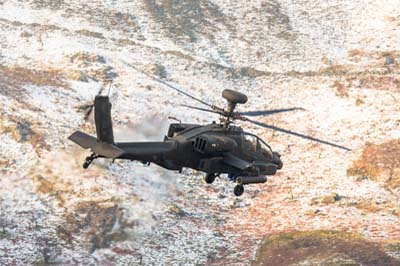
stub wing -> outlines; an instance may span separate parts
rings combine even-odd
[[[224,163],[225,163],[238,169],[243,170],[247,169],[252,166],[252,163],[241,159],[237,157],[231,153],[228,153],[224,154]]]
[[[253,175],[257,174],[258,175],[262,174],[263,175],[272,175],[276,174],[277,169],[278,165],[270,162],[258,161],[249,162],[242,159],[230,153],[226,153],[225,155],[224,153],[224,163],[239,169],[246,173],[246,174]]]
[[[98,142],[96,138],[80,131],[75,131],[69,138],[69,139],[85,149],[91,149],[91,151],[97,155],[108,158],[117,158],[124,154],[124,150],[123,150],[116,146],[115,145],[103,142]]]

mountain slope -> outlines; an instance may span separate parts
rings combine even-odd
[[[27,265],[44,261],[42,246],[48,246],[51,254],[49,260],[65,265],[78,264],[199,265],[245,265],[253,262],[260,239],[288,231],[337,230],[361,234],[367,241],[375,241],[391,256],[398,259],[399,253],[392,241],[398,240],[400,231],[399,188],[396,184],[398,161],[388,161],[390,172],[382,170],[378,175],[368,170],[383,162],[379,152],[388,148],[399,139],[400,53],[400,11],[397,1],[290,1],[282,0],[245,2],[217,0],[197,1],[192,0],[92,1],[86,4],[81,1],[11,0],[0,2],[0,118],[0,201],[5,232],[0,234],[0,265]],[[92,117],[85,121],[85,108],[101,90],[105,95],[112,79],[111,96],[116,138],[120,140],[162,139],[171,115],[188,122],[205,123],[217,119],[213,114],[186,111],[180,104],[194,104],[191,100],[150,79],[135,68],[163,79],[212,104],[223,105],[222,89],[235,89],[248,94],[249,103],[239,107],[242,111],[299,106],[306,110],[259,119],[265,122],[349,146],[353,151],[345,152],[243,123],[246,129],[257,134],[283,155],[284,170],[265,184],[246,188],[246,194],[239,200],[232,195],[233,184],[221,178],[211,187],[203,183],[201,173],[185,170],[182,174],[166,171],[155,166],[145,167],[139,163],[98,161],[85,172],[80,166],[87,153],[66,139],[77,128],[94,134]],[[301,265],[319,265],[317,255],[315,260],[306,261]]]

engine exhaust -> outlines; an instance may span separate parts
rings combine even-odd
[[[267,177],[265,176],[241,176],[237,178],[237,183],[243,185],[248,184],[265,183],[267,181]]]

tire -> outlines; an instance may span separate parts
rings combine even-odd
[[[85,169],[87,169],[88,168],[90,164],[88,162],[84,162],[83,167]]]
[[[243,194],[244,190],[244,186],[242,185],[236,185],[234,188],[234,195],[237,196],[241,196]]]
[[[204,179],[207,184],[212,184],[215,180],[216,176],[215,174],[211,174],[209,173],[205,175]]]

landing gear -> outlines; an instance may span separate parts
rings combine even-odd
[[[85,161],[83,164],[83,168],[86,169],[89,167],[90,163],[91,162]]]
[[[234,188],[234,195],[237,196],[241,196],[243,194],[244,190],[244,186],[240,184],[238,186],[237,184]]]
[[[83,164],[83,168],[86,169],[88,168],[93,161],[95,159],[99,157],[95,154],[93,152],[90,156],[86,157],[85,162]]]
[[[204,178],[205,182],[208,184],[212,184],[214,182],[217,175],[213,173],[207,173]]]

